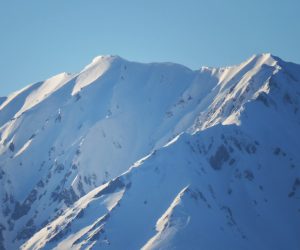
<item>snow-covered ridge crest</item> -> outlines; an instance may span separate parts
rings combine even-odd
[[[72,95],[76,95],[80,90],[92,83],[100,77],[109,69],[111,69],[113,63],[119,62],[123,60],[122,58],[118,56],[114,56],[110,55],[104,56],[101,55],[94,58],[91,63],[84,68],[79,74],[79,75],[76,80],[76,83],[73,89],[72,94]]]
[[[29,95],[27,97],[25,102],[23,106],[18,113],[16,113],[15,117],[19,116],[20,115],[27,110],[33,107],[44,100],[46,98],[59,89],[65,84],[71,80],[71,79],[75,76],[69,73],[64,72],[50,78],[45,81],[35,90]]]

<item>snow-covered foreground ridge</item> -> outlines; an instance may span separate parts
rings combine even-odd
[[[169,63],[158,63],[144,64],[128,61],[116,56],[98,56],[78,74],[62,73],[42,82],[31,85],[9,96],[0,99],[0,249],[201,249],[300,249],[300,110],[300,65],[289,63],[269,54],[261,54],[252,57],[240,65],[223,68],[203,68],[193,71],[181,65]]]

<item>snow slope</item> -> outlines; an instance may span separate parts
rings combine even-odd
[[[130,249],[200,249],[266,249],[299,249],[300,213],[299,190],[300,186],[299,127],[300,65],[285,62],[269,54],[255,55],[242,64],[225,68],[203,68],[193,71],[181,65],[166,63],[142,64],[128,61],[116,56],[99,56],[78,74],[63,73],[43,82],[37,83],[7,97],[0,105],[0,196],[2,200],[0,220],[0,249],[40,249],[122,249],[126,246]]]

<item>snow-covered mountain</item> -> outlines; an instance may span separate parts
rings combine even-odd
[[[62,73],[47,80],[29,86],[7,97],[0,98],[0,186],[1,211],[0,216],[0,249],[218,249],[300,249],[300,111],[300,65],[289,63],[269,54],[260,54],[252,57],[242,64],[224,68],[203,68],[193,71],[181,65],[169,63],[157,63],[145,64],[130,62],[116,56],[98,56],[78,74]]]

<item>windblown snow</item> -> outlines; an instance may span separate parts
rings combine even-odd
[[[78,74],[62,73],[47,80],[31,85],[0,100],[0,249],[152,249],[222,249],[295,250],[300,249],[300,111],[300,65],[286,62],[270,54],[260,54],[252,57],[240,65],[222,68],[203,67],[198,70],[191,70],[181,65],[169,63],[154,63],[146,64],[131,62],[117,56],[98,56]]]

